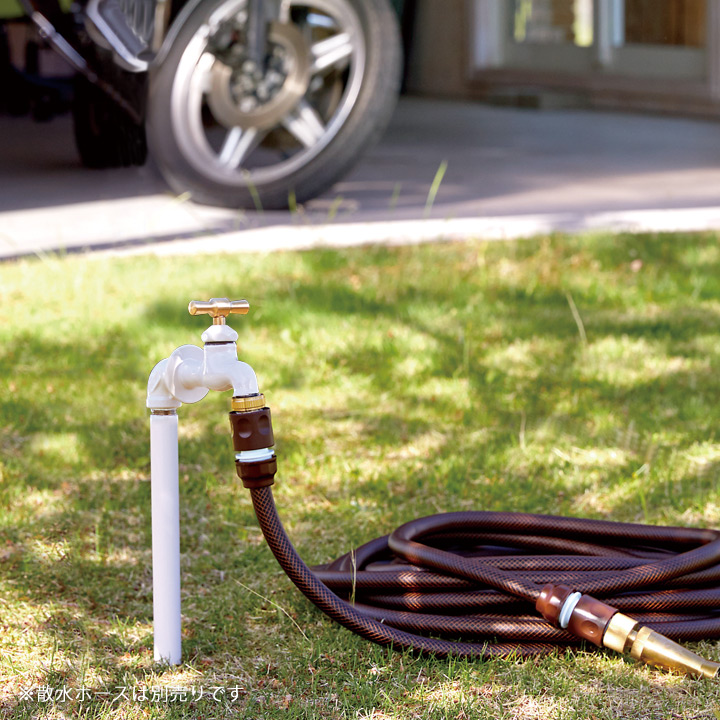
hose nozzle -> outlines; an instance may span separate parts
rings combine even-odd
[[[633,658],[654,666],[715,679],[720,669],[720,663],[713,662],[702,657],[646,626],[641,626],[633,619],[621,613],[616,613],[608,625],[603,638],[603,645],[618,652],[629,653]]]
[[[720,664],[703,658],[648,627],[642,626],[635,620],[619,612],[611,606],[590,596],[575,592],[565,586],[544,586],[535,606],[547,620],[598,646],[603,646],[621,653],[629,653],[633,658],[658,667],[711,678],[717,677],[720,670]]]

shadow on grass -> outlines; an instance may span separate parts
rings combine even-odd
[[[712,243],[698,241],[694,251],[653,239],[634,244],[634,253],[658,265],[647,280],[625,270],[629,240],[566,248],[528,243],[487,250],[480,264],[477,248],[313,253],[267,261],[255,322],[233,322],[256,369],[270,377],[268,399],[279,398],[275,419],[284,515],[302,553],[319,563],[346,549],[343,538],[357,544],[419,514],[474,508],[564,513],[579,507],[591,515],[630,520],[680,519],[689,507],[697,517],[718,494],[717,424],[720,401],[720,295],[718,262],[702,262]],[[149,470],[145,381],[168,337],[195,340],[205,325],[169,296],[145,303],[133,322],[73,341],[59,335],[51,344],[20,328],[0,350],[0,369],[10,391],[0,399],[1,540],[8,549],[4,582],[11,604],[26,603],[38,635],[70,653],[84,644],[111,659],[116,677],[127,668],[126,652],[138,652],[150,665]],[[233,478],[232,457],[225,423],[226,399],[213,396],[196,407],[181,410],[184,573],[191,618],[187,648],[214,663],[223,655],[247,656],[247,645],[266,655],[262,637],[278,632],[280,621],[259,601],[220,581],[222,574],[241,570],[257,581],[260,594],[274,593],[279,572],[258,535],[248,500]],[[587,270],[558,272],[577,252],[602,275],[590,283]],[[309,622],[320,622],[302,599],[286,593],[282,601]],[[583,342],[567,302],[571,291],[588,339]],[[243,624],[258,624],[257,637],[249,638]],[[213,294],[234,295],[227,281]],[[354,646],[342,640],[339,655]],[[263,669],[247,671],[257,680]]]

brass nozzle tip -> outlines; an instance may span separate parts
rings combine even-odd
[[[258,395],[239,397],[233,397],[231,403],[232,411],[239,412],[248,412],[265,407],[265,398],[263,394],[258,394]]]
[[[630,650],[632,656],[647,663],[670,669],[711,678],[716,677],[720,668],[720,664],[708,660],[690,651],[662,635],[646,627],[642,627],[638,632]]]
[[[603,645],[619,652],[628,652],[636,659],[652,665],[668,669],[711,678],[717,677],[720,670],[720,664],[706,659],[687,649],[648,627],[640,627],[636,621],[618,612],[611,620],[603,638]]]

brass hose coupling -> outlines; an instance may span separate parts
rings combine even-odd
[[[234,448],[236,455],[236,470],[245,487],[249,489],[264,487],[274,484],[274,479],[277,469],[277,462],[274,450],[274,437],[270,409],[265,406],[265,397],[261,394],[232,398],[232,410],[229,414]]]
[[[634,658],[654,666],[710,678],[717,677],[720,664],[703,658],[648,627],[642,626],[635,620],[621,613],[615,608],[590,596],[575,592],[565,585],[546,585],[542,590],[535,607],[549,623],[567,630],[575,635],[600,647],[606,647],[621,653],[628,653]]]

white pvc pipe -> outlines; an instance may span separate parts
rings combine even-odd
[[[164,411],[161,415],[154,412],[150,418],[151,483],[152,509],[153,604],[154,632],[154,661],[175,664],[181,663],[180,547],[179,530],[178,432],[178,419],[175,411]]]

